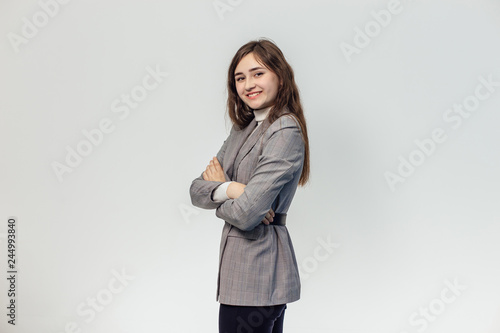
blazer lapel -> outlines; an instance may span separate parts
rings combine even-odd
[[[253,130],[257,124],[255,117],[247,127],[247,128],[251,128],[250,132],[245,136],[245,140],[241,146],[234,162],[233,169],[233,179],[237,180],[237,171],[240,164],[243,159],[250,151],[254,146],[258,140],[270,125],[267,116],[252,134],[249,133]]]
[[[235,180],[236,178],[233,171],[237,169],[234,166],[236,158],[239,154],[242,147],[252,131],[255,127],[257,123],[255,117],[245,128],[241,130],[235,131],[233,141],[230,147],[228,147],[228,151],[226,151],[224,159],[224,170],[227,174],[231,180]]]

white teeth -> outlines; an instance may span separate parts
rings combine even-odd
[[[260,94],[260,92],[256,92],[258,93],[254,93],[247,96],[252,97],[259,95],[257,94]]]

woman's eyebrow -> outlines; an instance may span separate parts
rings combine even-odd
[[[266,68],[260,67],[256,67],[251,69],[248,71],[251,72],[258,70],[263,70]],[[238,72],[233,75],[235,76],[240,75],[244,75],[243,74],[242,72]]]

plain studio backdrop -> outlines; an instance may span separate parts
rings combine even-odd
[[[500,210],[500,155],[500,3],[492,0],[285,1],[237,0],[151,1],[2,0],[0,7],[0,111],[0,182],[1,332],[56,333],[217,332],[219,304],[215,301],[220,236],[223,224],[213,211],[192,207],[188,190],[192,180],[200,175],[229,134],[231,124],[225,108],[227,69],[236,49],[251,40],[266,36],[277,43],[294,69],[307,120],[311,155],[311,179],[307,187],[299,187],[288,215],[287,225],[295,248],[302,281],[301,301],[290,303],[285,316],[285,332],[386,333],[498,333],[500,329]],[[16,217],[15,297],[9,296],[8,217]],[[15,302],[15,326],[8,324],[11,300]]]

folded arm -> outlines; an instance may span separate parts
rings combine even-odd
[[[242,230],[251,230],[257,226],[263,219],[269,211],[273,202],[285,185],[294,178],[295,173],[301,168],[304,154],[304,147],[300,131],[298,127],[285,127],[273,133],[266,143],[261,155],[259,156],[257,165],[250,179],[243,192],[238,198],[226,200],[216,208],[216,216],[223,219],[234,226]]]
[[[193,180],[190,189],[190,195],[192,204],[197,207],[205,209],[214,209],[218,207],[221,203],[221,201],[215,200],[213,198],[213,191],[222,184],[225,182],[221,181],[213,181],[205,180],[203,177],[204,170],[200,176]],[[234,126],[229,136],[224,142],[222,146],[216,156],[218,161],[222,163],[226,148],[230,140],[231,135],[233,132]],[[232,181],[231,180],[225,171],[224,176],[226,182]]]

